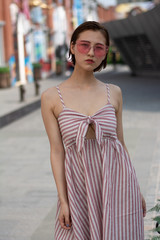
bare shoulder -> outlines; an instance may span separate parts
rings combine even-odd
[[[57,95],[57,91],[56,87],[53,87],[49,88],[42,93],[41,98],[45,98],[46,99],[47,98],[48,99],[52,98]]]
[[[115,108],[116,112],[118,112],[119,108],[122,104],[122,92],[120,87],[116,85],[112,84],[109,84],[110,92],[110,100],[112,104]]]
[[[49,88],[42,93],[41,98],[41,102],[48,105],[48,106],[53,107],[55,106],[53,105],[55,105],[58,98],[58,95],[56,87],[53,87]]]
[[[116,85],[112,84],[109,84],[110,91],[111,93],[111,97],[117,99],[119,101],[123,100],[122,99],[122,92],[120,87]]]
[[[113,84],[109,84],[110,90],[115,94],[121,95],[122,93],[121,88],[118,86]]]

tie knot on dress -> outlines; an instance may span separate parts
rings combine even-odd
[[[102,139],[103,135],[100,125],[94,118],[95,117],[88,116],[83,120],[82,120],[79,126],[77,134],[76,141],[77,151],[80,152],[84,146],[84,142],[85,138],[88,128],[89,125],[93,123],[95,127],[95,134],[97,142],[100,144]]]
[[[88,124],[90,124],[94,122],[93,118],[90,116],[88,116],[87,121]]]

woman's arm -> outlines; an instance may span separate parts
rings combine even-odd
[[[51,165],[56,185],[59,199],[60,200],[61,208],[61,212],[59,218],[62,227],[66,228],[64,229],[70,229],[64,225],[68,224],[71,225],[69,213],[69,209],[67,193],[67,188],[65,175],[65,171],[64,162],[65,156],[64,149],[61,136],[58,125],[57,120],[54,114],[53,100],[53,95],[51,95],[49,91],[47,91],[42,94],[41,101],[41,110],[44,123],[47,134],[49,139],[50,145],[50,155]]]

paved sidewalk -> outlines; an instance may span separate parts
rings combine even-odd
[[[39,94],[40,95],[36,96],[34,83],[29,83],[24,86],[25,88],[25,97],[23,102],[20,102],[20,91],[19,87],[14,87],[6,89],[0,89],[0,128],[18,119],[39,108],[40,106],[40,97],[42,92],[48,88],[56,85],[63,81],[65,79],[64,75],[63,77],[58,77],[54,74],[53,77],[49,79],[45,79],[41,80],[38,82],[40,86],[39,90]]]

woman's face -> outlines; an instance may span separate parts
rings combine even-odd
[[[75,64],[77,68],[78,66],[88,71],[92,71],[100,65],[104,59],[106,55],[107,51],[106,41],[104,36],[103,35],[100,31],[96,31],[89,30],[82,32],[79,36],[75,44],[71,44],[71,51],[75,56],[76,64]]]

